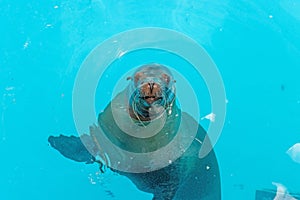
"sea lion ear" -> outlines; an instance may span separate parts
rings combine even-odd
[[[164,73],[162,75],[163,80],[168,84],[169,84],[170,80],[170,76]]]
[[[128,80],[132,80],[134,79],[130,76],[126,78],[127,82]]]

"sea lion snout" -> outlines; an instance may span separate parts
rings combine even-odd
[[[160,84],[153,82],[147,82],[140,86],[140,98],[144,99],[148,104],[151,104],[156,101],[162,99],[162,90]]]

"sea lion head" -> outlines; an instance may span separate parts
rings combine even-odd
[[[162,65],[158,64],[148,64],[140,67],[136,70],[133,76],[128,78],[131,82],[129,88],[129,113],[132,118],[144,121],[148,121],[160,115],[164,110],[169,108],[172,106],[175,99],[175,82],[172,75],[171,71],[166,67]]]

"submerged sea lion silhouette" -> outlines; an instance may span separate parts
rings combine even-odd
[[[157,64],[149,64],[141,67],[136,71],[133,77],[128,78],[131,82],[128,87],[113,99],[112,101],[98,117],[98,124],[104,131],[107,137],[114,141],[119,147],[127,149],[134,152],[146,152],[153,151],[162,145],[170,142],[174,137],[178,129],[178,115],[181,115],[181,121],[185,124],[187,128],[181,131],[183,134],[189,131],[190,126],[198,126],[197,133],[191,144],[180,157],[165,167],[156,170],[143,173],[131,173],[113,169],[112,170],[129,178],[140,190],[154,194],[153,200],[217,200],[221,199],[221,193],[219,169],[216,157],[213,149],[205,158],[199,158],[198,154],[203,140],[206,135],[205,130],[188,114],[180,111],[175,102],[175,82],[170,71],[164,66]],[[103,164],[94,157],[90,152],[98,152],[97,145],[90,135],[83,134],[79,137],[71,136],[50,136],[48,140],[52,147],[56,149],[64,156],[75,161],[89,163],[99,162],[101,168]],[[141,141],[134,137],[123,133],[117,124],[113,116],[113,112],[121,112],[117,115],[127,114],[136,123],[142,126],[146,126],[151,120],[155,119],[159,120],[165,109],[168,113],[164,126],[158,134],[154,136]],[[90,146],[88,151],[81,141]],[[119,109],[120,105],[124,106],[128,109]],[[91,133],[94,131],[91,126]]]

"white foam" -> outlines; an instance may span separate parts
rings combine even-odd
[[[300,164],[300,143],[297,143],[295,144],[291,147],[288,149],[286,153],[290,156],[292,160]]]
[[[201,118],[201,120],[206,119],[210,120],[212,122],[216,121],[215,120],[216,115],[213,113],[211,113]]]
[[[276,197],[275,195],[274,200],[298,200],[296,199],[290,195],[287,189],[284,185],[283,185],[279,183],[273,182],[271,183],[277,187]]]

